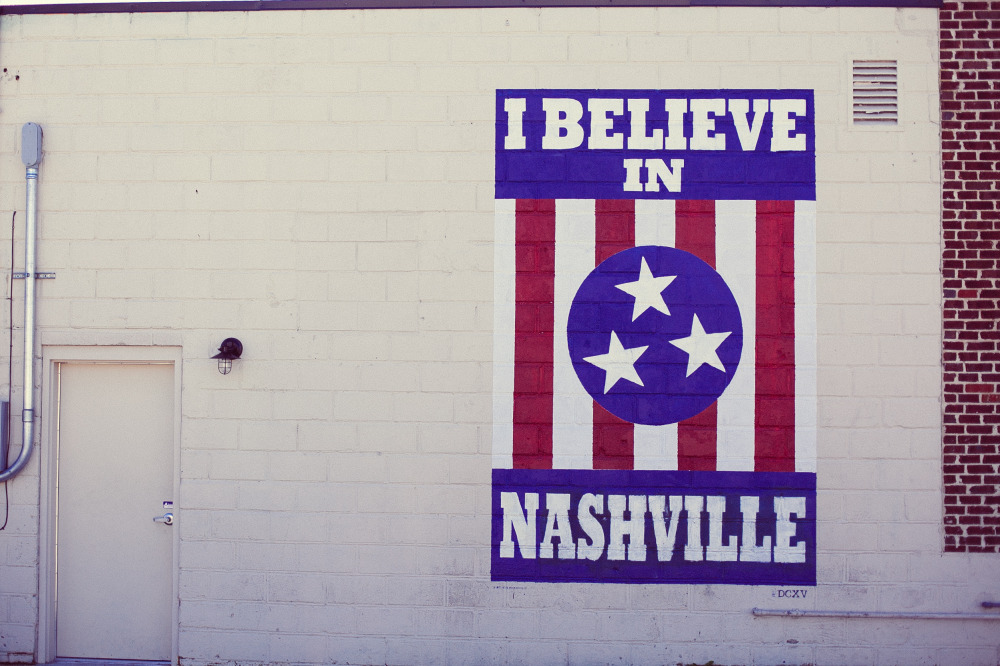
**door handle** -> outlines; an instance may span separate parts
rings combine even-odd
[[[168,512],[161,516],[152,518],[154,523],[159,523],[167,525],[172,525],[174,521],[174,517],[172,513]]]

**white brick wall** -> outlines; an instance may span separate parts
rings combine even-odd
[[[184,353],[179,514],[179,656],[184,663],[638,663],[997,664],[996,623],[753,618],[751,608],[976,612],[982,600],[1000,600],[996,556],[941,555],[939,200],[934,10],[749,8],[537,9],[229,12],[12,16],[0,18],[0,98],[1,198],[11,210],[24,208],[17,151],[20,124],[31,120],[44,126],[46,157],[42,168],[40,268],[59,275],[40,286],[43,344],[177,344]],[[494,90],[513,87],[812,88],[817,99],[819,394],[819,585],[804,599],[779,599],[773,587],[493,584],[489,580]],[[37,458],[10,486],[10,524],[0,535],[0,661],[31,661],[38,623],[39,482]],[[849,65],[856,58],[899,59],[902,122],[897,131],[859,131],[848,126]],[[245,358],[224,378],[207,359],[223,337],[235,334],[245,342]]]

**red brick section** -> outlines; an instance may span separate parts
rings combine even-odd
[[[943,168],[943,268],[944,312],[943,316],[944,420],[945,551],[955,552],[1000,552],[1000,334],[1000,140],[1000,0],[992,1],[944,1],[940,13],[941,96]]]

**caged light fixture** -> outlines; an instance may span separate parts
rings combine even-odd
[[[243,350],[243,345],[239,339],[233,337],[224,339],[218,350],[220,352],[211,358],[218,360],[218,368],[220,373],[224,375],[229,374],[232,369],[233,364],[233,360],[240,358]]]

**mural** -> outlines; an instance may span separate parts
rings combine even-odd
[[[815,584],[815,144],[813,94],[806,90],[499,90],[496,101],[496,194],[492,579],[505,581],[642,583]]]

